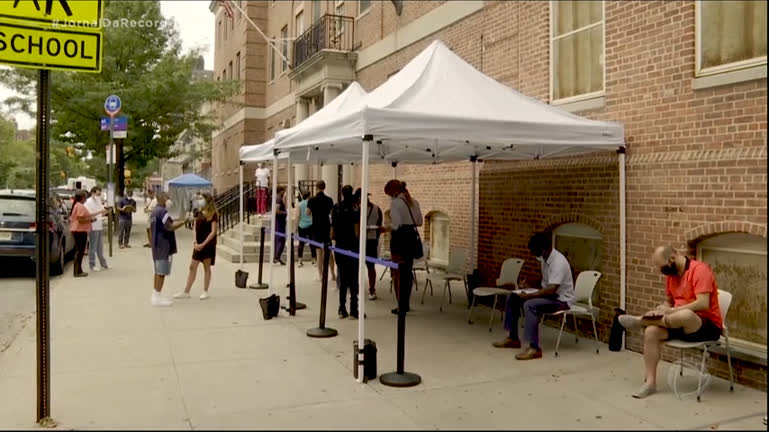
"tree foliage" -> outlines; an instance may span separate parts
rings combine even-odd
[[[170,156],[170,148],[181,132],[187,129],[195,136],[203,137],[207,142],[216,125],[213,116],[202,112],[201,107],[207,102],[225,100],[237,91],[239,83],[191,79],[199,53],[195,51],[183,54],[178,33],[170,20],[163,20],[158,1],[135,1],[107,0],[105,4],[105,16],[113,25],[104,27],[104,51],[102,72],[98,74],[53,71],[51,79],[52,99],[52,136],[69,146],[82,145],[93,153],[94,157],[104,159],[109,134],[100,130],[99,118],[104,115],[104,99],[111,94],[119,95],[123,104],[121,115],[128,117],[128,135],[124,142],[124,155],[127,168],[139,170],[153,160]],[[37,75],[35,70],[13,69],[0,71],[0,78],[23,96],[5,101],[14,109],[23,110],[34,116]],[[137,27],[114,25],[121,19],[168,24],[163,26]],[[99,165],[95,160],[88,165]]]

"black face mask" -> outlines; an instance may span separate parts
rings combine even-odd
[[[678,270],[675,264],[668,263],[667,265],[660,267],[660,270],[663,275],[670,276],[674,276],[678,275]]]

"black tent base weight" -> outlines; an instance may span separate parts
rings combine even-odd
[[[307,336],[315,338],[326,338],[333,337],[338,335],[338,331],[334,329],[330,328],[312,328],[307,331]]]
[[[380,382],[385,385],[392,387],[410,387],[418,385],[421,383],[421,377],[418,375],[413,373],[407,372],[400,373],[396,372],[391,372],[380,376]]]

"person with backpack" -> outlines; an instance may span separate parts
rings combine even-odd
[[[360,218],[360,214],[353,193],[352,185],[345,185],[342,189],[342,201],[333,207],[332,216],[331,239],[335,241],[335,247],[349,251],[357,251],[359,247],[358,233]],[[335,257],[338,271],[337,285],[339,290],[339,317],[343,319],[348,317],[346,305],[348,290],[350,295],[350,316],[354,319],[358,319],[358,260],[338,252]]]
[[[380,208],[375,204],[370,201],[370,194],[367,198],[367,206],[366,210],[367,220],[367,224],[366,253],[367,257],[378,258],[378,248],[381,228],[383,223],[383,214]],[[369,287],[369,300],[377,300],[376,289],[376,271],[374,263],[366,261],[366,265],[368,273]],[[362,208],[361,199],[362,192],[359,187],[355,193],[355,199],[359,208]]]

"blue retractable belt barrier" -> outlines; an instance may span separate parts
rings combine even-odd
[[[398,269],[398,264],[391,261],[384,260],[366,256],[366,261],[372,263],[381,265],[393,269]],[[359,258],[359,253],[331,246],[330,250],[337,253],[357,259]],[[292,238],[319,248],[323,248],[324,244],[305,238],[301,237],[295,234],[292,234]],[[286,233],[276,232],[275,235],[281,237],[286,237]],[[270,230],[266,230],[266,234],[270,232]]]

